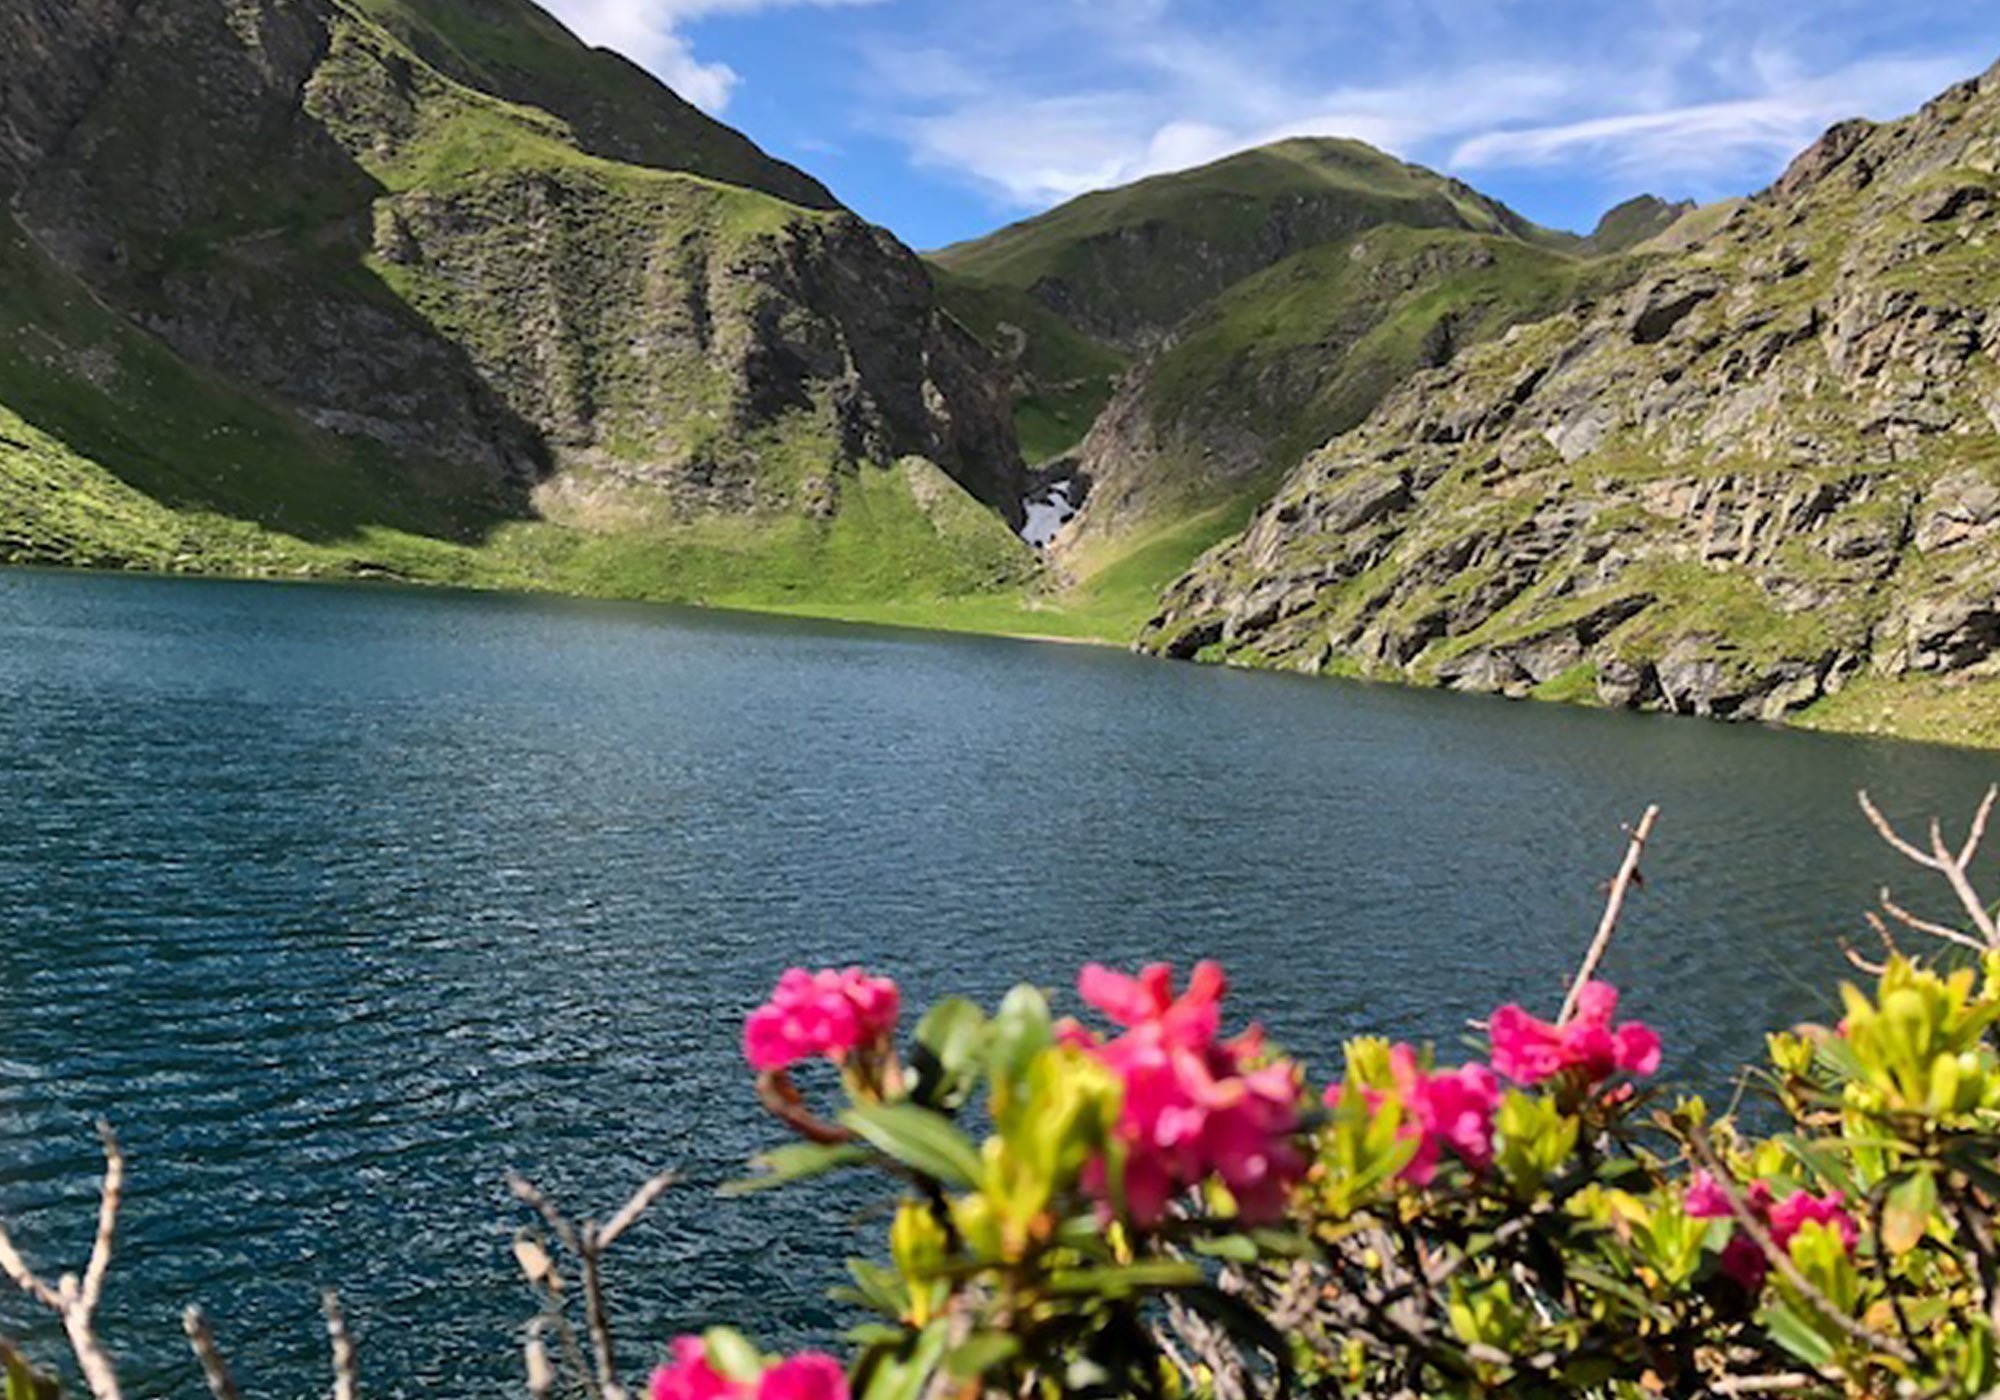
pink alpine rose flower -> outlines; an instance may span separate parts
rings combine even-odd
[[[1743,1204],[1765,1227],[1778,1249],[1786,1249],[1803,1224],[1810,1221],[1833,1225],[1850,1255],[1860,1234],[1856,1222],[1844,1203],[1844,1194],[1836,1189],[1819,1195],[1800,1189],[1777,1201],[1768,1183],[1756,1180],[1743,1193]],[[1737,1228],[1720,1257],[1723,1272],[1753,1293],[1762,1287],[1768,1263],[1761,1248],[1745,1229]],[[1684,1198],[1684,1208],[1691,1219],[1719,1219],[1733,1216],[1726,1194],[1713,1175],[1704,1168],[1691,1176]]]
[[[1494,1118],[1501,1096],[1500,1085],[1491,1068],[1474,1062],[1451,1070],[1427,1073],[1420,1068],[1414,1048],[1401,1042],[1390,1049],[1389,1060],[1394,1092],[1402,1104],[1404,1117],[1398,1136],[1418,1141],[1415,1154],[1398,1175],[1418,1187],[1429,1184],[1446,1147],[1477,1173],[1491,1166],[1494,1150]],[[1340,1102],[1344,1087],[1336,1083],[1325,1092],[1325,1101],[1331,1108]],[[1362,1090],[1371,1108],[1378,1107],[1385,1092],[1371,1088]]]
[[[1810,1220],[1836,1227],[1845,1249],[1851,1253],[1858,1238],[1858,1226],[1844,1204],[1844,1193],[1834,1189],[1820,1196],[1801,1190],[1795,1191],[1769,1208],[1768,1223],[1773,1240],[1781,1249],[1787,1248],[1802,1225]]]
[[[709,1362],[703,1338],[685,1335],[676,1338],[671,1345],[671,1362],[654,1370],[650,1384],[650,1400],[739,1400],[747,1388],[717,1372]]]
[[[763,1373],[757,1385],[755,1400],[848,1400],[849,1388],[846,1370],[838,1360],[824,1353],[804,1352],[783,1360]]]
[[[680,1336],[671,1345],[671,1362],[654,1371],[649,1388],[650,1400],[850,1400],[846,1370],[837,1359],[822,1353],[803,1352],[767,1367],[755,1381],[736,1381],[716,1371],[709,1361],[704,1340],[697,1336]]]
[[[1574,1069],[1590,1084],[1620,1072],[1646,1077],[1657,1071],[1662,1056],[1659,1035],[1643,1023],[1634,1021],[1613,1025],[1619,993],[1607,983],[1591,982],[1584,987],[1574,1015],[1560,1026],[1541,1021],[1517,1005],[1500,1006],[1489,1019],[1493,1066],[1503,1077],[1530,1086]]]
[[[1064,1026],[1059,1033],[1064,1043],[1083,1046],[1120,1077],[1124,1092],[1118,1131],[1127,1151],[1122,1186],[1126,1211],[1138,1225],[1157,1224],[1173,1197],[1214,1176],[1228,1188],[1244,1220],[1269,1220],[1280,1214],[1292,1185],[1303,1176],[1307,1163],[1293,1139],[1298,1129],[1296,1078],[1287,1062],[1249,1068],[1263,1047],[1255,1028],[1230,1042],[1217,1039],[1226,980],[1219,966],[1205,961],[1194,969],[1185,992],[1175,995],[1171,966],[1152,964],[1135,977],[1092,964],[1083,970],[1078,985],[1081,997],[1123,1030],[1106,1041],[1077,1026]],[[1104,1196],[1110,1195],[1101,1163],[1086,1176],[1086,1186]]]
[[[744,1025],[743,1044],[747,1061],[758,1071],[782,1070],[800,1062],[822,1056],[839,1061],[858,1049],[886,1047],[892,1038],[900,1007],[899,991],[893,979],[870,977],[859,969],[809,971],[797,967],[783,973],[768,1002],[750,1014]]]

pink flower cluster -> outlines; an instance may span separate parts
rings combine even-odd
[[[803,1060],[824,1056],[837,1060],[858,1049],[886,1047],[892,1038],[900,1007],[899,992],[894,980],[868,976],[859,969],[809,971],[796,967],[783,973],[769,1001],[747,1017],[743,1033],[744,1053],[752,1067],[760,1071],[782,1070]]]
[[[1494,1120],[1501,1094],[1498,1078],[1485,1064],[1470,1063],[1451,1070],[1424,1072],[1411,1045],[1399,1043],[1390,1050],[1390,1065],[1395,1096],[1401,1101],[1404,1118],[1399,1135],[1418,1142],[1416,1153],[1399,1175],[1419,1187],[1431,1182],[1445,1147],[1477,1172],[1492,1164],[1494,1149]],[[1331,1107],[1339,1104],[1344,1088],[1338,1083],[1327,1090],[1324,1101]],[[1371,1107],[1380,1104],[1383,1091],[1364,1090]]]
[[[1591,982],[1584,986],[1573,1017],[1559,1025],[1542,1022],[1517,1005],[1501,1006],[1489,1018],[1493,1066],[1502,1076],[1524,1085],[1533,1085],[1573,1069],[1587,1082],[1594,1084],[1620,1072],[1643,1076],[1655,1073],[1661,1061],[1660,1037],[1648,1026],[1635,1020],[1613,1025],[1619,993],[1607,983]]]
[[[1851,1252],[1858,1236],[1858,1226],[1844,1204],[1844,1194],[1836,1189],[1819,1196],[1800,1189],[1778,1200],[1766,1182],[1756,1181],[1743,1192],[1744,1203],[1766,1228],[1774,1244],[1783,1251],[1805,1222],[1812,1221],[1835,1226],[1846,1249]],[[1750,1292],[1758,1291],[1764,1280],[1768,1263],[1762,1250],[1744,1229],[1738,1228],[1724,1249],[1720,1263],[1723,1271]],[[1733,1216],[1726,1193],[1710,1172],[1699,1169],[1690,1180],[1684,1202],[1688,1216],[1699,1219],[1718,1219]]]
[[[1080,996],[1124,1030],[1108,1041],[1072,1024],[1064,1028],[1065,1039],[1087,1047],[1122,1080],[1124,1091],[1119,1133],[1127,1152],[1123,1183],[1126,1208],[1136,1223],[1150,1225],[1160,1221],[1171,1198],[1214,1175],[1229,1189],[1244,1220],[1271,1220],[1282,1212],[1290,1187],[1303,1175],[1307,1164],[1296,1143],[1298,1090],[1292,1066],[1282,1061],[1247,1069],[1261,1048],[1261,1035],[1254,1027],[1231,1041],[1218,1040],[1226,978],[1216,963],[1202,962],[1192,972],[1185,993],[1175,996],[1171,965],[1153,964],[1134,978],[1092,963],[1079,975]]]
[[[701,1337],[681,1336],[672,1343],[672,1362],[655,1370],[650,1383],[650,1400],[848,1400],[849,1389],[845,1368],[832,1356],[813,1352],[800,1353],[767,1368],[756,1381],[736,1381],[713,1369]]]

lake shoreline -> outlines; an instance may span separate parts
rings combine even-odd
[[[1396,676],[1318,675],[1282,668],[1249,666],[1233,660],[1180,662],[1138,651],[1130,643],[1094,633],[1061,633],[952,620],[949,610],[1015,602],[1005,594],[901,603],[794,603],[737,599],[719,601],[638,595],[540,585],[529,579],[489,583],[388,574],[262,573],[221,570],[164,570],[29,562],[0,564],[0,570],[170,580],[181,579],[236,583],[403,589],[425,593],[554,599],[692,609],[724,616],[780,617],[933,636],[968,637],[1116,651],[1167,664],[1188,664],[1316,682],[1333,681],[1502,701],[1679,719],[1699,719],[1708,724],[1826,734],[1986,754],[2000,751],[2000,717],[1991,728],[1966,734],[1937,733],[1937,726],[1899,713],[1894,697],[1878,711],[1831,695],[1793,719],[1777,721],[1682,715],[1657,709],[1622,710],[1586,699],[1535,696],[1515,697],[1413,684]],[[2000,716],[2000,678],[1935,686],[1948,694],[1984,692]],[[904,608],[923,611],[926,617],[897,616]]]

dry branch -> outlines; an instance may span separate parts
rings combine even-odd
[[[238,1392],[226,1362],[199,1307],[190,1305],[183,1314],[183,1326],[191,1347],[200,1364],[206,1381],[214,1400],[238,1400]]]
[[[94,1334],[94,1318],[110,1263],[125,1177],[125,1161],[119,1142],[107,1122],[97,1124],[107,1164],[101,1187],[97,1231],[81,1282],[75,1274],[64,1273],[52,1288],[26,1265],[4,1228],[0,1225],[0,1268],[20,1289],[57,1314],[80,1370],[95,1400],[122,1400],[114,1366]]]
[[[355,1400],[358,1392],[358,1364],[355,1346],[348,1331],[337,1293],[328,1289],[322,1297],[331,1349],[334,1380],[332,1395],[334,1400]]]
[[[591,1345],[595,1392],[603,1400],[624,1400],[628,1393],[618,1379],[613,1335],[603,1287],[601,1265],[604,1252],[680,1178],[670,1170],[656,1175],[641,1186],[602,1228],[590,1220],[576,1226],[536,1186],[512,1171],[507,1178],[511,1192],[541,1216],[553,1234],[579,1260],[582,1277],[586,1328]],[[540,1323],[551,1320],[563,1326],[555,1300],[560,1290],[559,1283],[550,1287],[551,1307],[548,1316],[531,1325],[524,1355],[531,1394],[542,1395],[554,1381],[540,1334]],[[524,1257],[523,1268],[534,1283],[536,1271]],[[540,1261],[550,1279],[555,1275],[545,1258]]]
[[[1607,950],[1617,924],[1627,892],[1637,878],[1641,859],[1659,813],[1658,805],[1649,805],[1631,834],[1625,857],[1610,887],[1605,908],[1597,930],[1565,998],[1557,1023],[1567,1022],[1574,1015],[1584,988],[1593,978]]]
[[[1941,873],[1984,943],[1976,943],[1961,933],[1940,933],[1937,926],[1914,921],[1884,901],[1894,917],[1924,931],[1984,949],[2000,949],[2000,931],[1987,904],[1979,896],[1970,878],[1970,868],[1976,859],[2000,791],[1998,786],[1989,789],[1976,811],[1964,842],[1955,850],[1945,841],[1940,823],[1934,818],[1929,825],[1929,848],[1928,852],[1903,837],[1878,809],[1865,790],[1858,794],[1859,805],[1874,828],[1891,847],[1917,865]]]

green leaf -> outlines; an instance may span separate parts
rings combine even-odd
[[[1246,1234],[1231,1234],[1214,1238],[1194,1241],[1193,1250],[1203,1255],[1243,1263],[1254,1262],[1259,1256],[1259,1249],[1255,1240]]]
[[[1010,1360],[1020,1351],[1021,1344],[1014,1336],[998,1332],[974,1333],[968,1340],[952,1350],[945,1359],[945,1368],[955,1378],[966,1380],[981,1376]]]
[[[881,1152],[922,1174],[952,1187],[971,1188],[983,1176],[983,1165],[977,1147],[945,1117],[931,1109],[910,1103],[863,1105],[843,1112],[841,1121]]]
[[[1882,1221],[1882,1242],[1892,1255],[1902,1255],[1915,1248],[1923,1238],[1938,1207],[1938,1194],[1935,1173],[1926,1163],[1897,1183],[1889,1192],[1884,1202]]]
[[[907,1289],[901,1277],[892,1269],[865,1259],[854,1258],[847,1261],[848,1270],[856,1285],[853,1290],[841,1290],[848,1299],[892,1317],[901,1317],[908,1302]]]
[[[907,1335],[906,1329],[878,1322],[865,1322],[856,1325],[848,1330],[845,1336],[848,1341],[859,1347],[898,1346]]]
[[[1057,1271],[1050,1276],[1049,1290],[1061,1294],[1100,1294],[1116,1298],[1127,1297],[1136,1292],[1192,1288],[1206,1283],[1206,1276],[1197,1264],[1171,1260],[1153,1260],[1124,1265]]]
[[[989,1055],[995,1077],[1017,1084],[1026,1074],[1028,1065],[1039,1052],[1054,1043],[1053,1021],[1046,998],[1038,988],[1023,984],[1012,989],[1003,1000],[993,1021]]]
[[[0,1340],[0,1372],[4,1372],[4,1400],[59,1400],[60,1386],[56,1379],[38,1373],[19,1352],[5,1342]]]
[[[752,1344],[737,1331],[723,1327],[713,1327],[703,1333],[703,1342],[710,1365],[725,1377],[740,1381],[754,1381],[764,1369],[764,1359]]]
[[[1820,1062],[1833,1070],[1845,1080],[1859,1080],[1868,1078],[1868,1072],[1844,1037],[1828,1035],[1819,1038],[1815,1044],[1815,1056]]]
[[[1834,1359],[1834,1346],[1786,1302],[1774,1302],[1764,1312],[1764,1324],[1772,1340],[1787,1351],[1814,1367],[1823,1367]]]
[[[798,1142],[781,1145],[752,1159],[751,1166],[759,1175],[727,1183],[720,1190],[725,1197],[742,1196],[803,1180],[840,1168],[863,1164],[871,1157],[866,1149],[854,1144],[825,1144]]]
[[[1795,1134],[1781,1134],[1774,1139],[1808,1170],[1823,1182],[1838,1188],[1853,1198],[1867,1194],[1858,1186],[1852,1173],[1838,1157],[1821,1146]]]
[[[948,1344],[948,1323],[940,1319],[916,1334],[907,1336],[900,1347],[873,1350],[860,1368],[855,1391],[860,1400],[918,1400],[924,1393]]]
[[[910,1098],[926,1107],[955,1109],[965,1102],[975,1084],[988,1037],[988,1018],[975,1003],[953,996],[933,1005],[918,1024],[911,1060],[917,1079]]]
[[[1248,1233],[1263,1255],[1282,1258],[1309,1259],[1320,1257],[1320,1250],[1313,1240],[1307,1236],[1292,1231],[1273,1228],[1255,1228]]]

